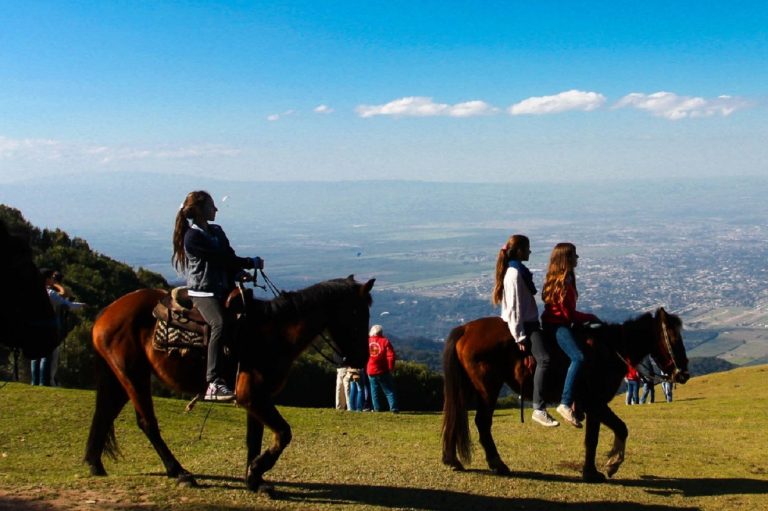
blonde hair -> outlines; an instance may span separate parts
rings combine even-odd
[[[565,243],[558,243],[553,249],[551,254],[542,292],[542,298],[545,304],[561,303],[564,298],[565,294],[566,281],[571,277],[574,288],[576,284],[573,261],[575,260],[576,252],[576,247],[571,243],[563,242]]]
[[[503,280],[510,260],[513,259],[521,260],[523,256],[523,251],[530,248],[530,241],[528,237],[520,234],[511,235],[505,244],[499,251],[497,258],[495,276],[495,284],[492,292],[491,301],[494,306],[498,305],[501,301],[503,296]]]

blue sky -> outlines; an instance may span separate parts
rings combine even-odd
[[[576,2],[324,1],[237,2],[39,1],[0,2],[0,183],[76,173],[155,172],[249,180],[315,180],[412,179],[442,181],[590,180],[731,175],[766,175],[768,156],[766,107],[768,75],[768,6],[765,2],[609,1]]]

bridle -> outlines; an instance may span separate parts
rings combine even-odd
[[[659,311],[659,319],[661,323],[662,336],[664,341],[664,346],[668,352],[669,358],[672,362],[673,368],[674,368],[672,373],[670,376],[671,381],[675,381],[675,377],[682,372],[677,363],[674,353],[672,345],[670,339],[666,322]],[[666,312],[663,313],[666,315]]]

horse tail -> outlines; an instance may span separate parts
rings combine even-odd
[[[471,463],[471,441],[469,431],[467,404],[467,394],[469,383],[467,375],[458,358],[456,347],[457,341],[464,335],[464,326],[459,326],[452,330],[445,342],[443,358],[444,380],[444,398],[442,432],[443,464],[458,466],[456,459],[456,453],[463,463]]]
[[[113,372],[101,355],[97,354],[95,358],[96,380],[96,404],[86,448],[85,461],[93,466],[101,466],[100,458],[103,453],[115,461],[121,454],[115,434],[114,425],[114,419],[128,398],[126,393]]]

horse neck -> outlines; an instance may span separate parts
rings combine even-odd
[[[311,343],[324,331],[327,325],[326,315],[319,309],[307,313],[301,317],[287,318],[281,321],[278,329],[284,333],[283,337],[288,345],[293,358],[297,357],[308,348]]]
[[[635,319],[626,321],[621,325],[617,325],[621,330],[621,355],[633,365],[635,365],[642,361],[652,350],[654,338],[654,323],[652,315],[644,315]]]

